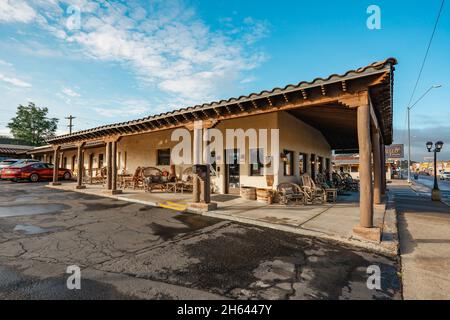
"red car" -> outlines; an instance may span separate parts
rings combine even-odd
[[[53,164],[47,163],[37,162],[39,163],[26,163],[8,167],[1,170],[1,178],[3,179],[15,181],[24,180],[28,180],[32,182],[37,182],[41,180],[51,180],[53,177]],[[72,172],[67,169],[60,168],[58,177],[59,179],[70,180],[72,177]]]

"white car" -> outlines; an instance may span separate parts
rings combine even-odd
[[[446,172],[442,172],[440,175],[440,180],[450,180],[450,171],[444,171]]]

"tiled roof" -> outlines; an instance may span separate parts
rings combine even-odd
[[[292,92],[330,84],[337,83],[375,74],[382,72],[393,71],[393,66],[398,63],[395,58],[388,58],[386,60],[375,62],[364,67],[350,70],[342,74],[332,74],[325,78],[318,77],[311,81],[302,81],[297,84],[289,84],[282,88],[278,87],[271,90],[265,90],[258,93],[252,93],[248,95],[244,95],[237,98],[232,98],[179,109],[130,121],[105,125],[64,135],[58,136],[47,141],[50,143],[55,143],[68,142],[72,140],[71,138],[86,136],[93,134],[101,134],[104,130],[105,134],[110,129],[124,128],[130,126],[136,126],[153,121],[158,121],[167,118],[186,115],[195,112],[200,112],[222,107],[229,105],[243,104],[243,103],[273,96],[288,94]],[[392,79],[389,79],[390,92],[389,103],[391,107],[392,101]],[[391,114],[387,115],[388,123],[392,121],[392,110],[389,110]],[[386,129],[392,133],[392,122],[389,127]]]

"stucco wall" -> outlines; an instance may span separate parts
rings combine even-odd
[[[280,153],[284,150],[294,151],[294,162],[293,166],[294,170],[294,175],[290,176],[285,176],[283,163],[279,165],[279,182],[293,182],[298,183],[300,179],[299,157],[299,153],[303,153],[307,155],[307,173],[311,175],[310,155],[314,154],[318,157],[323,157],[323,164],[324,172],[326,169],[326,158],[330,159],[330,166],[331,164],[331,148],[321,132],[293,116],[287,112],[283,111],[283,112],[278,113],[280,129]],[[317,160],[316,162],[316,172],[318,172]]]
[[[309,156],[313,153],[324,158],[324,169],[326,158],[331,158],[331,148],[321,133],[288,113],[283,111],[221,121],[214,128],[222,132],[224,138],[222,150],[216,150],[216,156],[220,156],[222,160],[226,158],[223,150],[227,148],[225,138],[227,129],[241,129],[245,131],[249,129],[268,129],[267,135],[268,139],[264,154],[268,156],[271,152],[270,129],[279,129],[280,140],[279,153],[286,149],[294,152],[293,163],[294,175],[285,177],[283,169],[283,162],[279,162],[279,169],[274,174],[274,188],[281,182],[288,181],[299,182],[299,163],[298,156],[300,152],[305,153]],[[157,149],[173,149],[179,141],[171,141],[172,129],[163,131],[124,137],[118,142],[118,163],[119,171],[124,170],[132,175],[138,166],[155,166],[161,169],[169,170],[169,165],[157,166]],[[255,176],[250,175],[250,160],[248,139],[246,139],[245,156],[240,165],[240,185],[266,188],[267,184],[265,175]],[[99,154],[103,154],[103,162],[105,166],[107,157],[105,147],[85,149],[84,166],[88,170],[90,154],[93,154],[93,169],[98,168]],[[225,164],[218,164],[216,174],[211,180],[215,190],[220,193],[225,192]],[[76,163],[72,168],[72,157],[76,156],[77,150],[65,150],[63,156],[67,158],[67,168],[76,170]],[[189,165],[177,166],[177,175],[181,176],[181,171]],[[263,172],[271,174],[270,169],[265,168]],[[279,161],[279,154],[277,154],[274,161]],[[191,140],[193,140],[193,132],[191,132]],[[311,166],[308,164],[308,173]]]

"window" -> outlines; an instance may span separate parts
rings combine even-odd
[[[311,154],[310,159],[310,167],[311,171],[309,172],[312,174],[310,174],[313,179],[315,179],[316,175],[316,167],[317,169],[316,162],[316,156],[315,154]]]
[[[323,173],[324,169],[323,164],[323,157],[320,157],[319,155],[318,160],[318,171],[319,173]]]
[[[294,151],[284,150],[284,156],[285,156],[283,160],[284,160],[284,175],[286,176],[290,176],[294,175],[294,169],[293,165],[294,159]]]
[[[210,153],[210,159],[209,157],[208,162],[210,165],[210,172],[211,176],[216,176],[216,168],[217,170],[216,161],[216,154],[215,150],[212,150]]]
[[[303,153],[299,153],[299,174],[301,175],[307,173],[307,154]]]
[[[64,157],[63,160],[63,168],[67,169],[67,157]]]
[[[158,149],[157,152],[157,165],[170,165],[170,149]]]
[[[262,176],[263,174],[263,170],[264,164],[263,166],[264,149],[260,148],[258,149],[250,149],[250,156],[249,160],[250,164],[250,175],[253,176]]]

